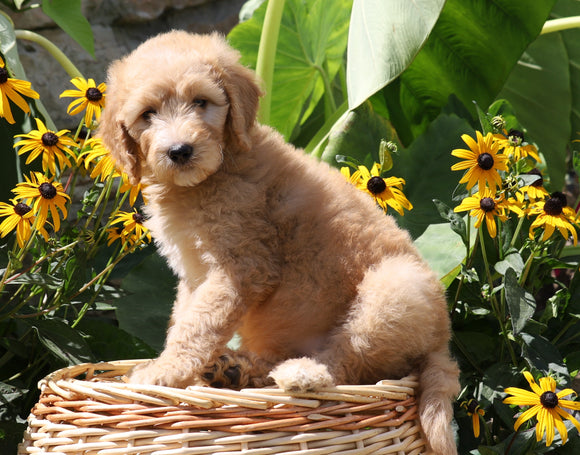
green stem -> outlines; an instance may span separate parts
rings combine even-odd
[[[258,116],[259,120],[263,123],[268,124],[270,119],[270,115],[272,96],[273,78],[277,45],[281,21],[285,0],[269,0],[262,30],[258,52],[256,67],[256,72],[259,78],[263,81],[264,85],[265,94],[261,100]]]
[[[71,78],[78,77],[83,77],[82,73],[78,70],[70,60],[59,48],[46,38],[38,34],[28,30],[15,30],[15,34],[16,38],[31,41],[37,43],[50,53],[53,58],[58,62],[69,75]]]
[[[515,231],[512,237],[510,244],[510,248],[514,248],[515,244],[516,241],[519,236],[523,224],[524,218],[523,216],[519,218],[518,223],[516,227]]]
[[[568,321],[568,322],[562,330],[553,338],[552,343],[554,345],[558,344],[557,343],[560,339],[571,327],[577,323],[577,321],[575,320],[570,320],[572,321]]]
[[[490,288],[490,304],[500,326],[501,333],[504,339],[506,347],[510,355],[513,365],[517,368],[517,359],[509,338],[508,335],[504,319],[504,310],[501,304],[498,303],[496,297],[493,293],[494,288],[489,261],[487,257],[483,235],[483,226],[480,226],[478,231],[480,240],[482,255]]]
[[[536,249],[533,249],[530,254],[530,255],[527,260],[523,271],[521,275],[519,281],[520,286],[524,286],[531,268],[532,264],[536,254]]]
[[[484,262],[486,274],[490,288],[490,293],[493,292],[494,285],[493,284],[493,280],[490,268],[490,265],[487,256],[483,235],[483,225],[478,228],[479,239],[481,246],[482,257]]]
[[[574,17],[569,17],[550,20],[545,23],[540,34],[544,34],[556,32],[580,27],[580,16],[572,16]]]

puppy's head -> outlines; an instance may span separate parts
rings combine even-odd
[[[260,93],[254,73],[239,63],[239,54],[226,43],[225,39],[217,34],[196,35],[180,31],[173,31],[148,40],[126,57],[113,63],[109,68],[107,82],[107,104],[102,117],[98,133],[118,164],[134,184],[145,178],[150,183],[161,183],[189,186],[196,185],[218,170],[222,162],[224,153],[234,154],[251,146],[249,133],[255,121]]]

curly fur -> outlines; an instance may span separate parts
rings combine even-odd
[[[131,381],[181,387],[215,376],[207,367],[219,361],[235,331],[241,336],[243,361],[234,366],[251,372],[222,367],[235,380],[242,376],[255,379],[254,383],[267,383],[268,372],[278,385],[290,391],[314,390],[338,383],[367,383],[419,371],[421,384],[419,412],[423,428],[434,453],[448,455],[457,453],[449,424],[452,416],[451,399],[458,391],[458,370],[448,351],[450,324],[443,290],[437,278],[420,257],[409,236],[367,196],[348,183],[339,172],[287,144],[277,132],[255,121],[260,92],[254,73],[238,63],[239,56],[221,36],[174,31],[148,40],[126,57],[112,64],[109,70],[107,104],[98,133],[118,163],[132,180],[146,184],[148,225],[160,250],[180,280],[164,351],[155,360],[132,372]]]

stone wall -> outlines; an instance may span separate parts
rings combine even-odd
[[[38,9],[17,13],[9,12],[17,29],[33,30],[47,38],[59,47],[71,60],[86,78],[94,78],[97,84],[104,81],[107,66],[113,60],[132,50],[142,41],[155,34],[173,29],[181,29],[201,33],[217,30],[226,34],[238,21],[238,14],[245,0],[82,0],[83,12],[91,24],[95,39],[95,60]],[[71,129],[78,125],[78,116],[71,118],[66,113],[66,108],[72,99],[59,99],[59,95],[66,89],[74,88],[70,83],[70,77],[41,46],[27,41],[19,41],[18,46],[23,66],[34,89],[40,93],[41,99],[59,129]],[[152,60],[151,72],[160,71]]]

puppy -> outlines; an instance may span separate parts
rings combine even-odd
[[[132,182],[146,184],[148,225],[160,251],[180,280],[166,344],[161,356],[131,373],[132,382],[181,387],[216,377],[211,366],[236,356],[244,359],[242,371],[224,370],[232,385],[263,385],[269,376],[281,387],[290,391],[312,391],[336,384],[373,383],[383,378],[398,378],[414,371],[420,374],[419,416],[429,444],[435,453],[449,455],[457,452],[449,425],[452,417],[451,399],[458,393],[458,368],[449,353],[450,324],[444,292],[437,278],[420,257],[407,234],[364,193],[354,188],[339,172],[287,144],[277,132],[255,121],[260,92],[254,73],[239,63],[239,55],[217,34],[200,36],[176,30],[150,39],[109,68],[107,102],[98,133],[120,167],[128,174]],[[240,352],[225,356],[227,343],[237,331],[241,339]]]

